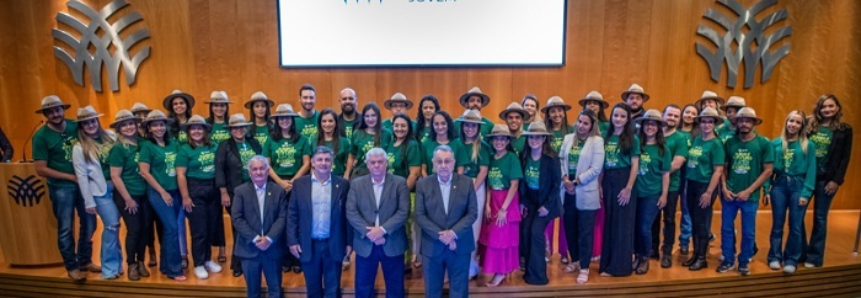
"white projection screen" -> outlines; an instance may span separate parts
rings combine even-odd
[[[280,63],[282,67],[295,68],[371,67],[524,66],[564,66],[565,46],[566,0],[317,0],[276,0],[278,4]]]

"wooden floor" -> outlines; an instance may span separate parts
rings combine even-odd
[[[861,295],[861,258],[852,255],[859,216],[858,211],[836,211],[830,216],[824,268],[800,268],[795,275],[787,276],[778,271],[771,271],[766,264],[769,232],[771,228],[771,212],[760,211],[757,222],[757,242],[761,250],[751,263],[752,275],[743,278],[734,272],[720,274],[714,270],[719,263],[719,240],[712,243],[709,253],[709,269],[693,273],[678,264],[687,257],[679,256],[677,248],[673,256],[674,266],[663,270],[656,261],[651,261],[651,269],[647,275],[618,278],[597,276],[597,263],[593,263],[589,282],[584,285],[575,284],[575,275],[563,273],[558,254],[553,257],[548,265],[550,283],[545,286],[526,285],[522,280],[522,272],[517,272],[507,279],[501,287],[491,288],[483,286],[490,276],[482,275],[471,283],[471,297],[614,297],[689,297],[702,296],[757,297],[777,296],[782,297],[855,297]],[[206,280],[198,280],[191,272],[187,272],[188,282],[176,282],[168,279],[154,268],[149,269],[155,274],[138,282],[131,282],[124,276],[116,280],[102,280],[98,274],[90,274],[87,282],[80,284],[71,283],[62,266],[38,268],[15,268],[0,262],[0,297],[241,297],[245,295],[245,279],[232,277],[225,262],[225,272],[213,274]],[[284,275],[284,289],[287,297],[304,297],[304,284],[302,276],[291,272]],[[405,281],[409,297],[424,297],[423,282],[419,275]],[[342,284],[344,297],[352,297],[354,273],[350,270],[344,273]],[[382,278],[379,274],[376,284],[379,294],[384,293]],[[712,231],[719,235],[719,217],[716,213]],[[94,260],[98,260],[98,237],[94,237],[96,245]],[[809,230],[811,217],[809,213],[807,220]]]

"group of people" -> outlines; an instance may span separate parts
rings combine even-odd
[[[672,267],[677,207],[683,213],[678,227],[680,255],[691,255],[682,265],[694,271],[709,267],[706,260],[715,200],[721,197],[721,262],[716,271],[750,274],[750,261],[756,252],[755,221],[760,202],[772,205],[773,223],[768,260],[770,269],[793,273],[800,266],[822,267],[828,211],[848,167],[852,141],[852,128],[842,120],[843,110],[836,95],[820,96],[810,117],[800,110],[790,112],[779,135],[771,141],[754,129],[763,122],[741,97],[723,98],[708,90],[693,104],[646,110],[650,95],[634,83],[613,106],[594,90],[578,101],[580,112],[570,113],[572,106],[556,95],[541,108],[537,97],[528,94],[499,113],[500,125],[480,113],[492,99],[475,86],[458,98],[465,112],[454,117],[440,108],[439,99],[429,94],[420,99],[415,120],[407,114],[415,104],[399,92],[382,103],[394,116],[382,120],[380,105],[370,101],[359,111],[357,92],[347,87],[339,93],[340,114],[331,108],[316,110],[316,90],[310,84],[300,87],[297,113],[290,104],[277,104],[259,91],[243,104],[249,115],[228,113],[232,103],[224,91],[211,92],[208,118],[190,113],[196,102],[192,95],[177,90],[163,99],[164,112],[139,104],[118,112],[106,130],[92,106],[79,109],[75,120],[64,118],[69,106],[55,96],[44,97],[39,111],[48,120],[32,139],[37,172],[46,178],[58,224],[58,243],[70,279],[86,280],[86,272],[100,272],[105,280],[124,274],[119,240],[120,216],[126,225],[125,254],[130,281],[149,276],[144,259],[146,246],[158,231],[161,273],[179,282],[187,279],[186,218],[189,226],[193,274],[202,279],[223,270],[225,239],[222,206],[230,213],[235,244],[229,266],[235,277],[245,275],[249,296],[260,296],[261,274],[266,277],[270,297],[281,297],[281,271],[303,272],[309,297],[339,296],[341,274],[355,251],[355,296],[372,297],[378,265],[382,265],[387,297],[404,297],[404,274],[422,267],[427,297],[441,297],[444,282],[449,282],[449,297],[468,297],[468,283],[482,271],[490,276],[485,286],[498,287],[510,273],[520,269],[527,284],[548,284],[547,259],[557,245],[567,272],[574,273],[577,284],[589,281],[591,261],[599,260],[598,273],[604,277],[647,273],[652,257],[664,268]],[[101,268],[91,261],[95,213],[102,219]],[[812,235],[806,236],[803,217],[812,200],[815,214]],[[72,231],[75,209],[81,222],[77,249]],[[741,213],[740,252],[736,252],[735,218]],[[220,251],[217,260],[212,255],[214,246]],[[784,227],[790,236],[783,244]]]

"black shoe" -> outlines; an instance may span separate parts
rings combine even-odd
[[[636,273],[638,275],[642,275],[646,274],[649,270],[649,259],[644,257],[640,260],[638,268],[637,266]]]
[[[716,270],[716,272],[723,273],[727,272],[733,269],[734,269],[734,263],[727,262],[723,262]]]
[[[292,269],[293,272],[298,274],[302,272],[302,270],[300,266],[293,266]]]
[[[639,266],[640,261],[641,261],[639,256],[635,256],[632,263],[632,271],[636,271]]]
[[[282,266],[282,271],[283,273],[287,273],[290,272],[291,268],[292,267],[286,266]]]
[[[717,239],[716,238],[715,234],[711,233],[710,232],[709,239],[709,243],[713,242]]]
[[[660,255],[656,249],[653,249],[650,256],[650,259],[657,260],[661,259],[660,258]]]
[[[740,263],[739,266],[738,271],[741,276],[748,276],[750,273],[750,269],[748,264],[746,263]]]
[[[708,267],[708,263],[704,257],[702,258],[697,258],[694,262],[694,263],[689,266],[689,270],[692,271],[698,271],[700,270]]]
[[[687,246],[681,246],[680,249],[680,254],[683,255],[687,256],[689,253],[689,247]]]
[[[664,254],[661,259],[661,261],[660,263],[662,268],[670,268],[672,265],[672,259],[671,255],[667,254]]]
[[[689,267],[693,265],[696,261],[696,256],[692,256],[681,264],[683,265],[681,266],[688,267]]]
[[[235,270],[233,272],[233,277],[238,277],[242,276],[242,272],[243,271]]]

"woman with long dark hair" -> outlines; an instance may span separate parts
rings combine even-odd
[[[684,165],[679,169],[680,175],[679,189],[680,197],[680,205],[681,215],[679,223],[679,248],[680,254],[685,256],[689,254],[689,246],[691,235],[692,226],[689,211],[687,204],[687,179],[685,179],[688,168]],[[700,114],[698,108],[693,104],[686,104],[682,110],[682,116],[677,131],[683,134],[687,140],[687,147],[690,147],[695,136],[699,136],[701,133],[699,128],[699,124],[695,121],[695,117]]]
[[[490,155],[491,149],[489,145],[481,139],[480,132],[481,127],[484,123],[481,116],[477,110],[467,109],[460,119],[460,138],[457,139],[460,147],[465,149],[467,159],[464,163],[464,168],[463,175],[472,179],[474,188],[476,193],[478,214],[483,214],[484,205],[486,197],[486,187],[485,182],[490,162]],[[478,269],[477,252],[473,251],[470,267],[470,277],[474,276],[478,274]],[[481,221],[477,219],[473,226],[474,239],[479,239],[481,228]]]
[[[411,119],[405,114],[401,113],[397,113],[392,117],[391,124],[393,131],[393,138],[392,142],[385,144],[384,149],[387,154],[389,168],[388,171],[396,175],[406,179],[408,189],[412,190],[411,195],[411,206],[414,206],[415,198],[414,187],[420,175],[421,165],[421,157],[420,148],[413,134],[412,123]],[[420,242],[421,237],[417,224],[416,226],[411,212],[405,227],[412,246],[405,255],[405,261],[409,265],[405,268],[410,268],[409,261],[414,266],[418,264],[418,260],[420,257]]]
[[[274,102],[267,97],[263,92],[259,91],[251,95],[251,97],[244,105],[245,108],[249,110],[250,117],[249,118],[252,125],[251,129],[248,129],[248,136],[255,138],[260,145],[265,144],[269,137],[273,125],[270,121],[271,112],[270,109],[274,106]]]
[[[275,124],[267,141],[263,146],[263,155],[269,159],[271,164],[269,177],[277,184],[283,188],[289,193],[292,189],[293,181],[297,178],[307,173],[310,168],[310,146],[307,139],[298,132],[294,120],[300,115],[295,113],[291,105],[287,104],[281,104],[276,108],[276,112],[270,117],[274,120]]]
[[[642,117],[638,118],[634,121],[639,125],[638,134],[641,149],[636,186],[637,213],[636,220],[637,220],[635,237],[635,254],[634,265],[638,275],[646,274],[649,269],[649,259],[652,247],[652,226],[659,211],[666,206],[670,181],[670,171],[672,167],[672,152],[667,146],[662,128],[668,124],[662,119],[662,114],[657,110],[647,110]]]
[[[568,124],[567,111],[572,108],[559,96],[554,96],[549,98],[546,106],[540,109],[544,114],[545,127],[552,133],[551,144],[552,149],[557,152],[561,152],[562,143],[565,135],[575,132],[575,127]],[[572,249],[567,245],[571,242],[568,240],[564,222],[560,219],[555,219],[547,228],[545,232],[547,241],[546,246],[547,261],[553,254],[553,243],[559,243],[555,252],[560,254],[562,263],[567,263],[568,259],[568,252]],[[572,258],[577,258],[577,256],[569,256]],[[560,191],[560,196],[564,195]],[[542,117],[536,117],[538,120]]]
[[[433,133],[433,129],[432,118],[435,113],[440,110],[439,100],[433,95],[430,94],[423,96],[419,103],[419,108],[417,115],[415,137],[420,145],[430,138]]]
[[[191,111],[195,104],[194,98],[189,94],[175,89],[171,94],[164,98],[163,102],[163,106],[168,113],[168,118],[172,119],[170,130],[172,135],[178,140],[180,144],[185,142],[187,139],[187,134],[181,129],[181,125],[186,123],[193,113]]]
[[[522,99],[520,104],[525,111],[526,111],[526,115],[523,120],[523,123],[530,123],[534,122],[537,114],[539,112],[540,104],[537,98],[534,94],[526,94]]]
[[[352,155],[355,161],[356,161],[352,171],[347,178],[347,179],[369,174],[365,161],[365,156],[368,151],[373,148],[380,147],[391,142],[391,131],[382,128],[382,118],[379,106],[372,102],[365,105],[362,111],[363,120],[359,124],[353,133],[351,142],[352,144]]]
[[[433,132],[430,136],[430,138],[421,144],[423,161],[422,168],[422,177],[426,177],[434,173],[432,160],[434,151],[438,145],[448,145],[452,150],[455,156],[456,162],[456,172],[460,174],[464,173],[464,166],[467,162],[468,157],[466,154],[466,150],[462,145],[462,143],[455,138],[455,133],[452,119],[448,113],[444,111],[436,111],[431,119],[432,121]]]
[[[351,149],[350,139],[339,134],[342,129],[340,126],[342,122],[338,121],[338,116],[333,109],[327,108],[320,111],[318,119],[318,126],[320,130],[315,141],[316,145],[312,147],[325,146],[331,149],[334,153],[332,165],[332,174],[342,177],[351,172],[354,162],[350,153]]]
[[[216,145],[222,143],[221,142],[230,138],[230,134],[226,126],[229,115],[229,105],[234,103],[228,99],[228,94],[224,91],[213,91],[209,99],[211,100],[204,102],[209,105],[209,115],[206,120],[212,127],[209,135],[212,142]]]

